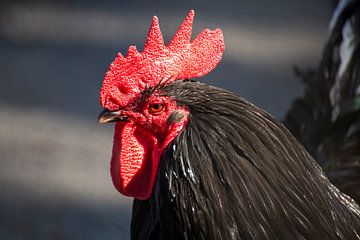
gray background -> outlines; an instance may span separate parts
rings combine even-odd
[[[332,7],[329,0],[306,1],[296,0],[261,1],[257,0],[187,1],[183,0],[171,1],[167,0],[107,1],[68,1],[0,1],[0,8],[0,227],[0,239],[128,239],[131,208],[131,199],[119,195],[113,188],[109,173],[109,162],[112,145],[112,126],[97,125],[96,118],[101,109],[98,103],[98,94],[104,73],[118,51],[125,54],[128,46],[135,43],[141,51],[152,16],[157,14],[166,41],[170,40],[190,8],[196,11],[193,37],[204,28],[220,27],[224,33],[226,48],[222,63],[210,74],[201,81],[234,91],[268,111],[278,118],[283,116],[291,100],[302,92],[301,85],[292,72],[292,66],[298,65],[304,68],[316,65],[320,57],[322,48],[326,39],[327,27]]]

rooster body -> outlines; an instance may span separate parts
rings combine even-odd
[[[111,169],[112,179],[117,190],[123,194],[134,197],[131,231],[131,239],[308,239],[360,239],[360,207],[352,198],[341,192],[331,183],[318,163],[284,126],[268,114],[234,93],[188,79],[201,76],[212,70],[220,60],[224,48],[221,30],[205,30],[190,43],[191,24],[195,12],[191,11],[168,46],[164,46],[157,19],[153,19],[143,53],[138,53],[135,47],[130,47],[126,57],[118,56],[107,73],[102,87],[100,101],[105,109],[98,120],[103,123],[116,122]],[[302,129],[293,117],[299,107],[295,104],[285,122],[298,138],[297,130]]]
[[[321,168],[285,127],[265,112],[233,93],[193,81],[183,81],[166,86],[158,91],[167,96],[173,96],[178,104],[188,106],[190,113],[190,118],[186,127],[167,148],[162,156],[158,176],[153,195],[147,200],[134,200],[131,237],[137,239],[357,239],[360,234],[359,207],[350,199],[338,191],[325,176]]]

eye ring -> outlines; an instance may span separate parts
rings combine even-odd
[[[150,113],[154,115],[158,115],[159,114],[165,110],[165,104],[160,102],[155,102],[157,103],[153,103],[149,104],[148,110],[149,112]]]

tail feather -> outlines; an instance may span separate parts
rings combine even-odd
[[[342,0],[339,4],[330,23],[329,36],[323,54],[321,62],[315,71],[302,71],[295,69],[296,74],[300,76],[305,86],[304,95],[294,101],[283,122],[288,128],[316,159],[323,168],[332,183],[344,193],[352,197],[356,202],[360,203],[360,0]]]

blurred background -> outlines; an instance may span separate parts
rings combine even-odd
[[[294,64],[304,68],[316,66],[327,34],[327,27],[332,9],[332,0],[307,1],[297,0],[277,0],[271,1],[249,0],[196,1],[184,0],[142,0],[126,1],[50,0],[44,1],[0,1],[0,220],[0,239],[129,239],[129,229],[131,210],[131,199],[119,195],[113,187],[109,173],[109,166],[112,144],[113,127],[96,124],[97,117],[101,109],[98,103],[99,90],[105,70],[119,51],[125,54],[128,46],[134,44],[141,50],[153,15],[157,15],[166,41],[170,40],[190,8],[196,10],[193,37],[204,28],[221,28],[224,33],[226,48],[222,63],[210,74],[201,81],[234,91],[281,119],[293,98],[302,93],[301,84],[292,71]]]

